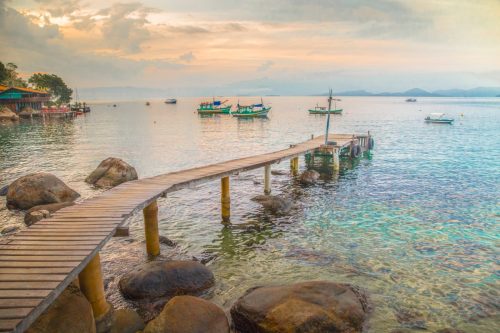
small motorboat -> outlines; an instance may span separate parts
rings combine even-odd
[[[237,109],[238,110],[232,113],[233,117],[242,118],[266,118],[271,108],[270,106],[265,106],[262,100],[261,98],[261,103],[257,104],[245,105],[240,105],[238,101]]]
[[[150,106],[150,102],[148,102],[150,101],[146,102],[146,106]]]
[[[166,99],[164,103],[167,104],[175,104],[177,103],[177,99],[173,98],[168,98],[170,99]]]
[[[430,123],[447,124],[451,124],[455,121],[454,120],[453,118],[446,118],[444,113],[431,113],[425,118],[425,122]]]
[[[417,102],[417,99],[413,98],[410,98],[406,99],[406,102]]]

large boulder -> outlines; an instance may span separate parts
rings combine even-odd
[[[315,183],[316,183],[320,176],[320,175],[317,171],[313,170],[308,170],[306,171],[305,171],[301,174],[299,179],[301,184],[307,185],[311,185]]]
[[[350,285],[324,281],[311,281],[290,285],[280,286],[258,287],[248,290],[245,295],[238,299],[231,309],[231,314],[237,333],[319,333],[326,332],[349,333],[361,332],[368,312],[367,297],[358,289]]]
[[[63,208],[68,207],[74,205],[74,202],[57,202],[59,203],[55,203],[40,205],[35,206],[29,209],[27,212],[28,213],[36,211],[45,210],[52,214],[53,213]]]
[[[43,219],[51,217],[50,216],[50,212],[46,210],[37,210],[35,211],[31,211],[25,214],[24,219],[25,225],[29,226]]]
[[[114,311],[111,326],[109,333],[135,333],[141,330],[145,327],[144,323],[140,316],[134,311],[130,309],[121,309]]]
[[[291,200],[287,198],[281,196],[263,195],[259,195],[251,199],[261,204],[265,209],[270,211],[275,214],[284,214],[288,213],[293,206],[293,204]]]
[[[125,182],[138,179],[137,173],[134,167],[131,166],[122,160],[117,158],[110,157],[102,161],[99,165],[85,180],[88,183],[93,185],[97,187],[106,188],[113,187]]]
[[[8,108],[7,107],[3,107],[1,108],[0,109],[0,122],[6,122],[17,121],[19,120],[19,116]]]
[[[71,284],[49,307],[44,313],[43,312],[25,333],[44,333],[48,332],[53,333],[96,333],[96,327],[91,306],[87,299],[76,285]]]
[[[153,299],[167,296],[171,296],[187,294],[196,294],[213,286],[215,280],[212,272],[202,264],[196,261],[154,261],[145,264],[141,267],[135,269],[122,276],[119,282],[120,289],[125,296],[131,299]]]
[[[230,331],[228,320],[223,310],[216,305],[203,299],[191,296],[178,296],[171,299],[165,306],[160,315],[148,323],[143,333],[229,333]]]
[[[80,195],[69,187],[62,181],[54,175],[47,173],[34,173],[22,177],[10,184],[7,193],[7,206],[12,209],[16,208],[21,209],[29,209],[35,206],[54,203],[68,202],[72,202],[77,199]]]

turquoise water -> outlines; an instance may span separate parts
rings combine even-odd
[[[271,216],[249,199],[262,192],[263,170],[258,170],[231,177],[232,225],[225,227],[220,224],[219,182],[211,182],[192,189],[175,192],[160,201],[161,233],[178,242],[180,252],[189,255],[215,257],[209,264],[218,279],[211,299],[226,308],[250,286],[273,283],[284,283],[314,279],[324,279],[357,284],[369,292],[374,308],[368,327],[368,332],[385,332],[398,327],[433,330],[445,327],[461,328],[468,332],[499,332],[499,259],[500,99],[421,99],[416,103],[405,103],[403,98],[346,98],[341,102],[345,114],[332,117],[333,131],[339,133],[370,132],[375,136],[376,146],[371,156],[354,163],[344,163],[340,175],[332,175],[330,167],[315,166],[324,173],[316,186],[302,187],[291,176],[273,176],[273,194],[289,195],[295,202],[294,211],[284,216]],[[142,102],[126,102],[113,109],[105,103],[93,105],[92,113],[71,121],[27,121],[17,125],[0,125],[0,187],[24,174],[36,171],[53,172],[86,198],[98,193],[82,181],[101,160],[109,156],[121,157],[134,166],[142,177],[288,147],[324,130],[325,117],[307,115],[306,109],[320,100],[316,97],[269,97],[265,100],[273,105],[269,119],[239,120],[226,116],[200,118],[193,111],[199,99],[180,99],[178,105],[167,105],[155,100],[149,108]],[[457,120],[453,126],[423,123],[423,119],[429,112],[445,112]],[[21,224],[21,214],[0,210],[0,225]],[[142,240],[141,217],[132,218],[132,235]],[[288,162],[284,161],[272,168],[288,170]],[[301,158],[301,170],[307,167]]]

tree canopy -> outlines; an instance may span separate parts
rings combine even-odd
[[[46,74],[36,73],[29,78],[28,82],[33,85],[36,89],[45,90],[51,93],[53,100],[58,104],[69,103],[73,92],[60,77],[54,74]]]
[[[15,86],[18,87],[27,87],[27,85],[26,81],[22,79],[19,75],[17,71],[18,66],[13,63],[8,63],[4,65],[1,61],[0,64],[0,84],[1,84],[13,87]]]

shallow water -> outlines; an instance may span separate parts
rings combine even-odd
[[[251,198],[262,192],[263,170],[241,174],[231,178],[232,225],[225,228],[219,221],[219,182],[212,182],[192,189],[175,192],[160,201],[161,233],[178,242],[178,251],[187,256],[215,256],[209,265],[218,279],[211,299],[226,308],[249,287],[272,283],[287,283],[312,279],[324,279],[357,284],[367,289],[375,307],[367,328],[371,332],[385,332],[397,327],[426,328],[430,331],[445,327],[457,327],[469,332],[499,332],[499,259],[500,99],[476,99],[422,98],[416,103],[405,103],[403,98],[345,98],[341,103],[345,114],[332,117],[333,131],[338,133],[365,132],[369,130],[375,137],[376,145],[371,157],[352,164],[347,163],[338,177],[332,176],[329,167],[315,166],[326,172],[317,186],[302,187],[289,175],[273,176],[273,194],[286,194],[295,200],[295,208],[287,216],[273,216],[263,211]],[[266,97],[273,107],[268,119],[240,120],[225,116],[201,118],[193,111],[200,99],[180,99],[178,105],[166,105],[154,100],[148,108],[143,102],[120,103],[116,109],[104,103],[94,104],[91,113],[71,121],[23,121],[20,125],[0,125],[0,187],[29,172],[42,171],[54,173],[86,198],[99,193],[84,183],[84,179],[106,156],[120,157],[136,167],[141,178],[176,170],[284,148],[324,132],[325,116],[308,116],[306,109],[322,99],[315,97]],[[428,112],[445,112],[456,119],[454,126],[426,124],[422,120]],[[21,215],[4,209],[0,211],[0,226],[21,223]],[[142,237],[141,216],[132,218],[132,235],[140,241]],[[288,170],[288,162],[284,161],[272,168]],[[307,167],[301,158],[301,170]]]

